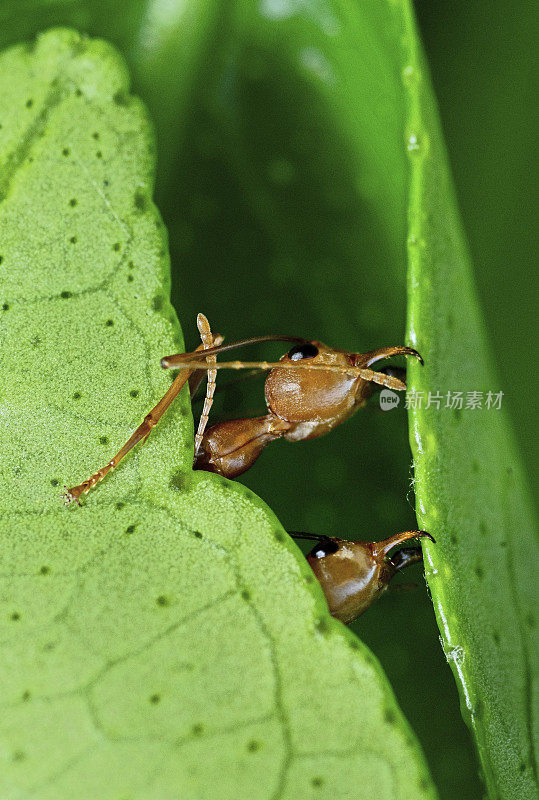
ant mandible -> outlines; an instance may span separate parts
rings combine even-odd
[[[397,355],[411,355],[423,363],[421,356],[415,349],[405,346],[391,346],[363,353],[354,353],[297,337],[273,335],[259,336],[224,345],[222,336],[212,334],[208,320],[200,313],[196,320],[203,343],[194,351],[165,357],[160,363],[164,369],[181,369],[167,392],[114,457],[103,467],[82,483],[67,490],[64,496],[66,503],[76,502],[111,471],[136,444],[143,443],[189,378],[192,393],[201,380],[201,371],[209,374],[207,397],[195,443],[194,468],[217,473],[228,478],[235,478],[251,467],[268,443],[282,437],[290,441],[302,441],[323,435],[348,418],[365,403],[378,385],[400,391],[407,389],[405,383],[389,371],[376,372],[370,368],[378,361]],[[215,379],[215,371],[221,368],[270,370],[264,386],[268,413],[263,417],[232,420],[218,423],[205,430]],[[231,349],[265,341],[291,341],[295,345],[277,362],[216,362],[216,356]]]

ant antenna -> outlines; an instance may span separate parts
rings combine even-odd
[[[284,341],[299,344],[304,344],[309,341],[301,337],[288,336],[284,335],[273,335],[269,334],[240,340],[225,345],[219,344],[209,348],[205,349],[204,353],[201,353],[201,358],[210,355],[216,355],[229,350],[257,343],[269,341]],[[196,359],[197,355],[196,350],[192,352],[171,355],[161,358],[161,366],[165,369],[175,369],[183,367],[190,359]],[[199,369],[205,369],[200,366]]]
[[[296,539],[307,540],[311,540],[319,542],[328,541],[332,541],[331,537],[324,535],[295,531],[287,531],[291,538]]]

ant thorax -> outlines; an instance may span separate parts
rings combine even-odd
[[[329,347],[320,342],[311,342],[304,346],[294,348],[280,359],[280,363],[287,364],[287,368],[275,367],[268,375],[265,385],[265,396],[268,409],[277,417],[289,421],[294,426],[284,437],[291,441],[313,438],[329,431],[333,427],[346,419],[354,412],[356,405],[356,389],[359,379],[357,375],[336,371],[306,370],[302,366],[308,364],[339,366],[346,368],[354,365],[349,354]],[[289,368],[295,361],[301,362],[297,369]]]

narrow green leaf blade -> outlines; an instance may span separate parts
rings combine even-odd
[[[410,391],[418,393],[410,402],[411,440],[415,465],[415,487],[420,524],[436,536],[437,545],[427,545],[427,575],[437,613],[445,653],[460,686],[463,712],[476,737],[490,797],[523,799],[537,797],[536,757],[537,735],[537,598],[534,574],[537,546],[533,513],[511,430],[502,405],[497,409],[498,384],[473,283],[470,260],[457,210],[435,105],[416,32],[410,2],[403,5],[404,56],[403,75],[407,88],[409,108],[407,139],[411,168],[409,223],[409,341],[422,352],[427,366],[411,369]],[[454,393],[463,392],[462,409]]]
[[[151,129],[139,102],[128,94],[127,72],[111,46],[58,29],[0,55],[0,105],[4,113],[0,135],[1,346],[0,451],[0,793],[4,797],[81,800],[226,798],[432,798],[436,796],[419,749],[374,658],[354,636],[330,617],[310,570],[271,512],[248,489],[208,474],[191,472],[193,427],[186,394],[182,396],[145,445],[129,457],[79,508],[63,508],[60,498],[62,484],[80,480],[106,462],[168,385],[170,377],[158,367],[160,356],[183,345],[168,297],[168,261],[164,228],[152,201],[154,162]]]

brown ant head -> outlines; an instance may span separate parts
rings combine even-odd
[[[268,407],[277,417],[293,423],[304,423],[304,428],[311,427],[313,432],[302,430],[301,438],[312,438],[326,432],[353,413],[356,403],[356,386],[359,379],[357,375],[348,373],[344,370],[353,366],[353,355],[345,351],[329,347],[318,341],[309,341],[294,346],[280,359],[280,363],[289,365],[298,364],[298,369],[274,367],[268,375],[265,386],[265,394]],[[308,370],[302,367],[309,364],[321,366],[343,367],[343,371]]]
[[[389,557],[389,552],[396,546],[410,539],[425,537],[435,541],[426,531],[407,531],[380,542],[358,541],[349,541],[337,538],[321,537],[319,542],[306,557],[325,594],[331,615],[345,623],[350,623],[363,613],[387,588],[392,578],[399,570],[422,559],[421,549],[417,547],[398,550],[393,557]]]

